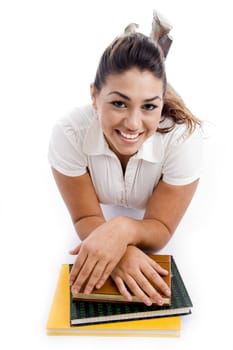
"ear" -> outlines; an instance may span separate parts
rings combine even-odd
[[[93,108],[96,110],[97,109],[97,105],[96,100],[97,94],[96,89],[94,83],[91,83],[90,88],[90,93],[92,101]]]

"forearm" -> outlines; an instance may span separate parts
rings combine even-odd
[[[90,217],[85,217],[81,219],[74,223],[74,226],[77,233],[79,237],[82,241],[86,238],[87,238],[90,233],[105,222],[105,221],[104,217],[100,216],[88,216]]]
[[[128,218],[125,218],[126,224],[128,228],[130,238],[133,242],[133,244],[144,250],[152,250],[157,251],[163,248],[167,244],[185,212],[194,194],[198,184],[198,179],[191,184],[178,186],[170,185],[162,181],[160,181],[151,197],[146,209],[144,219],[142,220],[136,220]]]
[[[152,252],[158,251],[166,245],[170,239],[172,234],[166,226],[162,223],[157,220],[153,219],[147,219],[137,220],[132,218],[126,217],[118,217],[120,224],[119,224],[127,235],[128,239],[128,245],[134,245],[146,251],[154,251]]]
[[[119,231],[119,239],[122,239],[122,236],[126,236],[127,241],[128,245],[134,245],[144,250],[150,251],[157,251],[163,248],[169,240],[171,238],[171,234],[165,225],[156,220],[152,219],[148,219],[138,220],[131,218],[122,216],[118,216],[108,221],[107,225],[109,225],[109,230],[118,228],[117,231]],[[94,216],[82,218],[74,224],[77,233],[82,241],[94,230],[106,222],[104,217]]]

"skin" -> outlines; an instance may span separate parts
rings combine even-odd
[[[158,126],[161,117],[161,113],[163,105],[163,86],[161,80],[153,76],[150,72],[146,71],[141,72],[135,68],[122,74],[108,76],[107,83],[98,94],[92,84],[91,87],[91,94],[94,108],[96,109],[105,137],[110,147],[119,158],[124,169],[130,157],[136,153],[146,139],[154,134]],[[132,137],[137,137],[129,139],[124,137],[125,134]]]
[[[152,301],[162,306],[161,292],[169,296],[170,290],[161,277],[168,272],[147,257],[143,250],[156,252],[167,244],[186,210],[195,192],[198,181],[184,186],[175,186],[167,184],[161,180],[155,189],[149,201],[142,220],[119,216],[106,222],[102,212],[88,172],[80,177],[72,177],[66,176],[52,169],[58,187],[70,213],[77,232],[82,242],[70,253],[77,256],[70,274],[70,284],[74,295],[85,285],[85,293],[90,294],[94,287],[100,288],[111,274],[120,292],[126,299],[131,300],[131,295],[125,286],[130,288],[131,292],[147,305],[151,305]],[[131,156],[135,154],[146,139],[155,133],[160,119],[163,105],[163,89],[162,82],[148,71],[142,71],[134,68],[120,74],[110,75],[101,91],[96,91],[93,84],[91,87],[91,94],[93,106],[98,115],[102,129],[109,146],[119,159],[124,173]],[[151,280],[158,287],[155,291],[151,284]]]

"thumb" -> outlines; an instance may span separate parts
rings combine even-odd
[[[72,250],[69,251],[69,254],[73,255],[77,255],[79,253],[81,246],[81,242],[77,247]]]

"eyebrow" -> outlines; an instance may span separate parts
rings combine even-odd
[[[127,96],[118,91],[113,91],[108,94],[109,95],[116,94],[125,99],[130,101],[131,100],[130,97]],[[144,102],[150,102],[157,99],[162,100],[161,97],[157,96],[153,96],[155,97],[149,98],[144,100]]]

